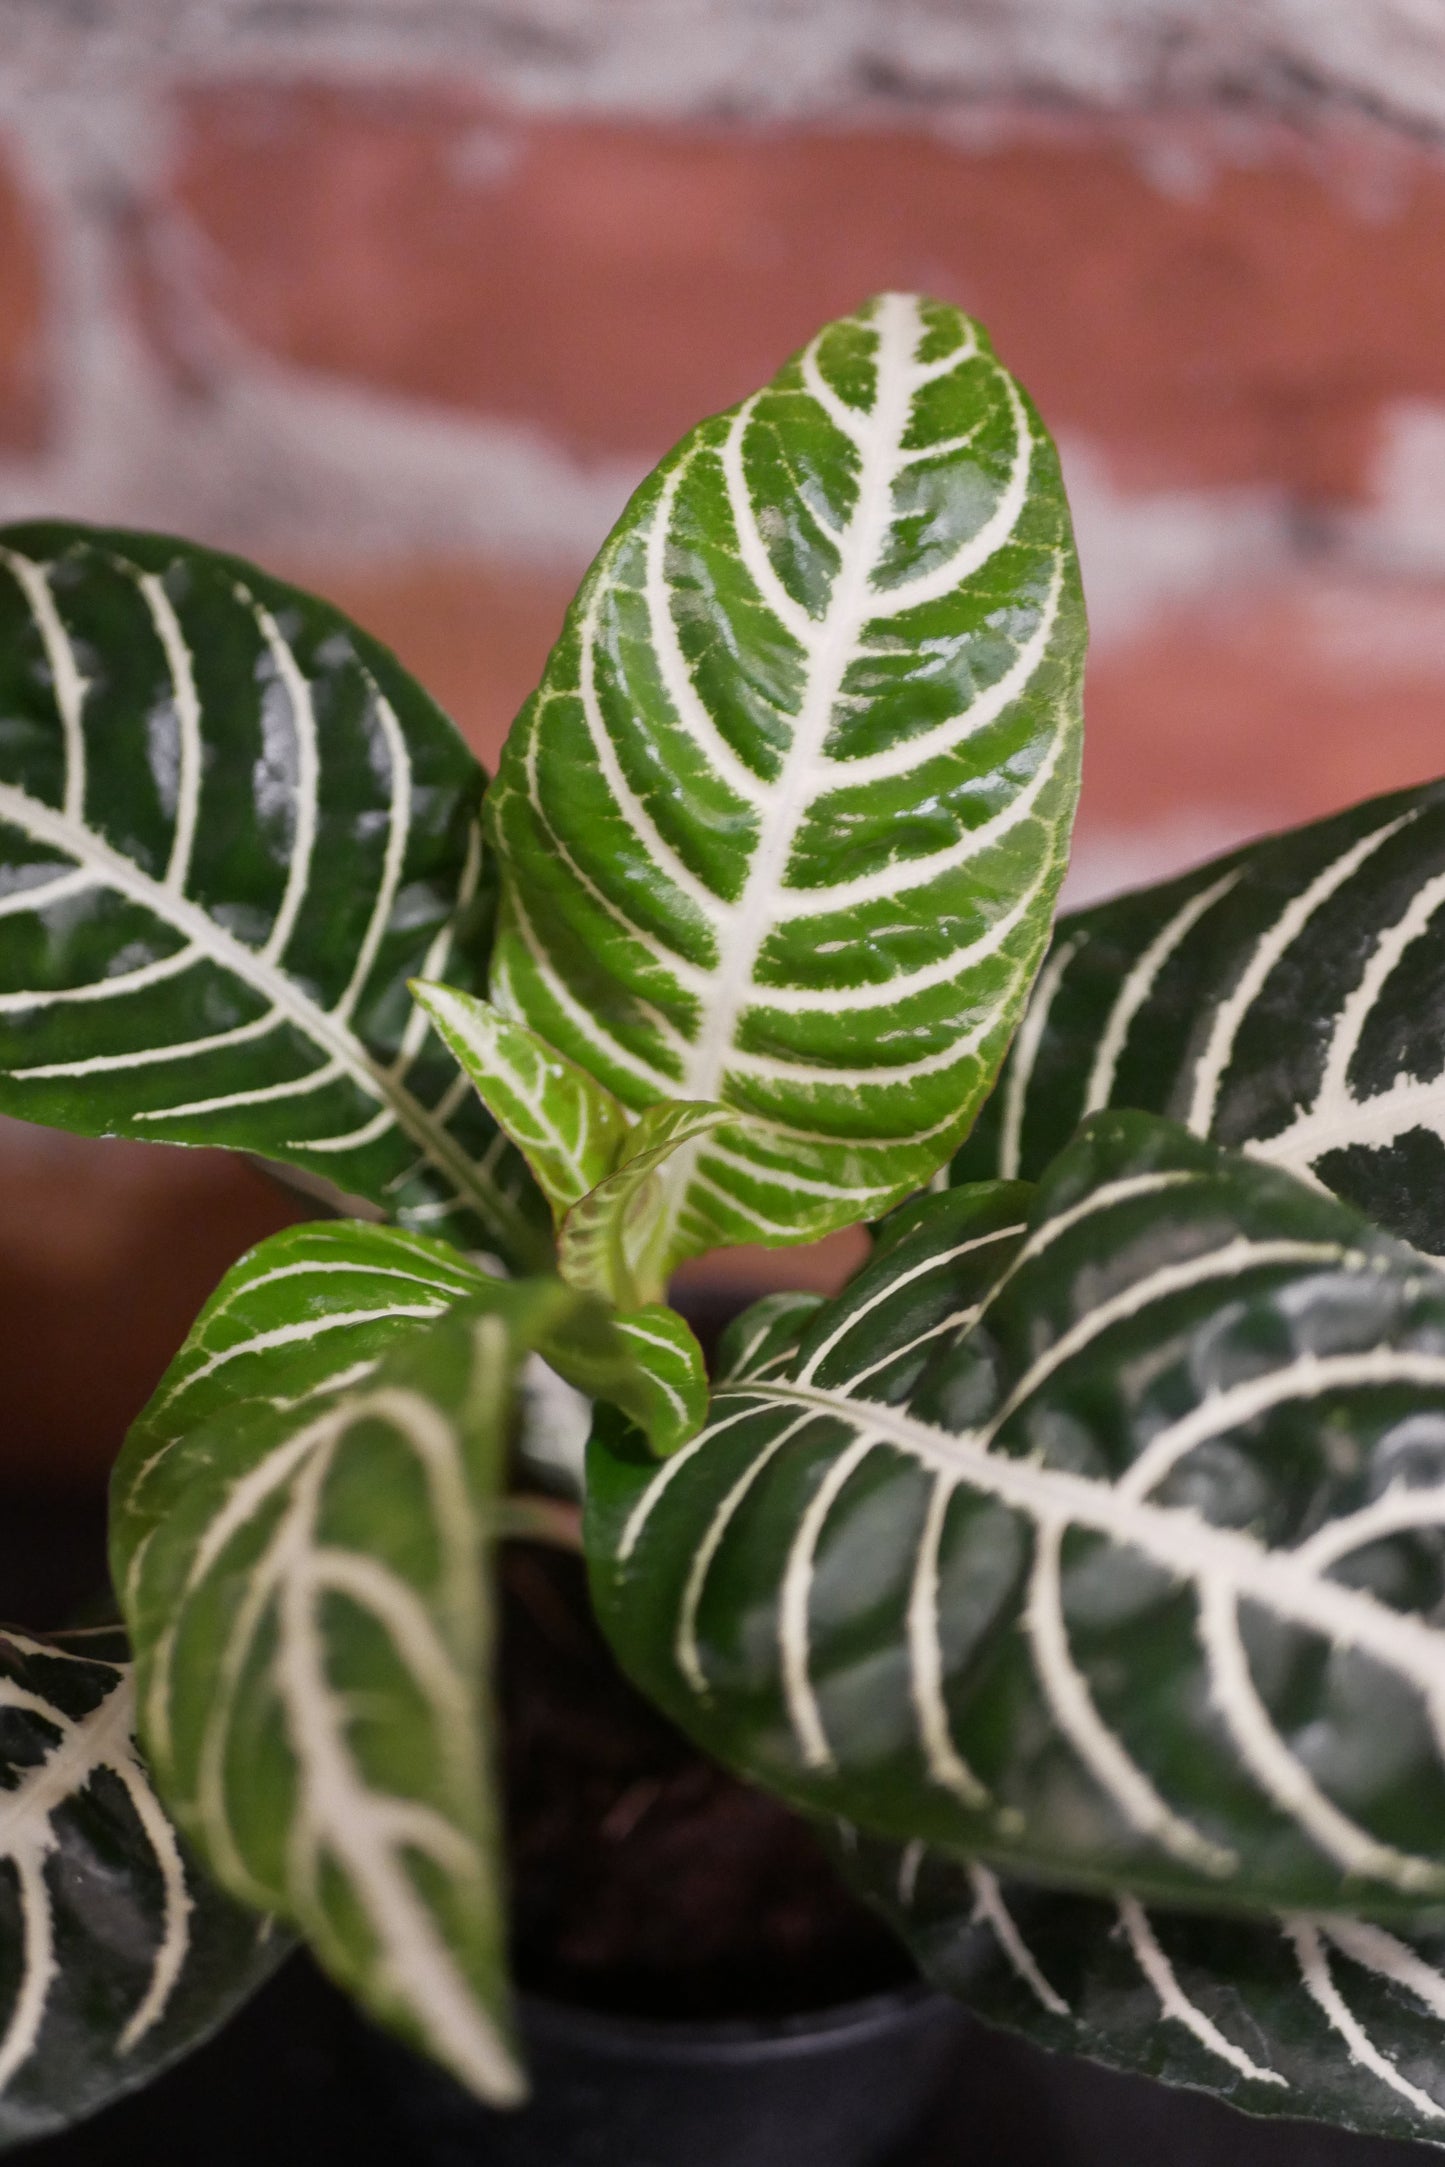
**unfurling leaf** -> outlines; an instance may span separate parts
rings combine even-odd
[[[722,1103],[744,1117],[662,1172],[680,1255],[727,1243],[803,1241],[871,1214],[922,1185],[966,1132],[1002,1058],[1044,945],[1076,800],[1084,617],[1068,517],[1052,443],[977,325],[946,305],[890,294],[826,329],[759,394],[694,430],[637,493],[583,585],[536,695],[513,729],[488,806],[506,889],[490,991],[496,1003],[592,1074],[633,1111],[677,1100]]]
[[[1295,1912],[1255,1919],[1145,1908],[1127,1895],[1108,1902],[1000,1879],[987,1868],[914,1845],[901,1848],[852,1837],[838,1849],[843,1868],[908,1941],[926,1977],[992,2022],[1123,2070],[1212,2093],[1253,2114],[1316,2119],[1365,2133],[1445,2144],[1445,1933],[1438,1927],[1385,1926],[1338,1912]]]
[[[449,986],[416,982],[412,988],[414,996],[473,1083],[493,1118],[522,1153],[558,1220],[612,1170],[627,1133],[628,1118],[619,1101],[583,1069],[487,1002]]]
[[[643,1687],[713,1752],[803,1805],[901,1839],[921,1838],[1079,1886],[1246,1908],[1361,1908],[1402,1915],[1445,1899],[1445,1632],[1439,1623],[1445,1508],[1445,1276],[1330,1197],[1149,1115],[1096,1115],[1030,1194],[1015,1184],[956,1191],[909,1208],[879,1255],[838,1301],[790,1321],[775,1308],[715,1393],[704,1432],[660,1470],[594,1438],[589,1475],[589,1544],[601,1612],[618,1653]]]
[[[232,558],[157,536],[38,524],[0,531],[0,1110],[83,1133],[229,1146],[282,1161],[383,1207],[390,1215],[524,1265],[547,1258],[545,1215],[524,1170],[407,997],[408,978],[444,974],[467,986],[484,972],[492,885],[476,822],[484,776],[445,717],[386,651],[332,609]]]
[[[197,1869],[157,1799],[134,1740],[131,1666],[121,1630],[109,1627],[43,1636],[0,1630],[0,1708],[4,1709],[3,1813],[0,1817],[0,2146],[24,2143],[107,2105],[201,2043],[266,1976],[291,1946],[285,1933],[224,1897]]]
[[[1445,784],[1388,796],[1250,846],[1180,877],[1063,919],[996,1094],[956,1164],[959,1181],[1036,1174],[1088,1113],[1109,1104],[1163,1111],[1195,1131],[1326,1185],[1381,1225],[1431,1254],[1445,1253]]]
[[[663,1102],[649,1109],[629,1132],[614,1171],[569,1210],[559,1229],[558,1270],[571,1284],[602,1295],[625,1310],[659,1302],[674,1266],[688,1251],[678,1227],[677,1207],[685,1192],[681,1184],[667,1185],[664,1173],[681,1159],[693,1161],[698,1140],[735,1125],[728,1108],[690,1102]]]

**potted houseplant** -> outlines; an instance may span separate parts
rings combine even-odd
[[[538,1361],[595,1402],[580,1530],[597,1618],[631,1679],[710,1755],[814,1818],[935,1979],[988,2019],[1269,2112],[1445,2141],[1445,1285],[1432,1256],[1445,1245],[1445,789],[1375,802],[1050,928],[1077,790],[1084,618],[1066,506],[1049,437],[977,327],[948,306],[892,295],[827,328],[759,394],[694,431],[638,492],[591,570],[491,786],[421,688],[339,613],[234,560],[167,538],[34,524],[0,536],[0,1109],[85,1133],[233,1147],[287,1167],[344,1208],[267,1240],[226,1275],[128,1439],[112,1487],[116,1627],[0,1642],[7,1787],[0,2123],[12,2140],[91,2109],[195,2043],[299,1934],[365,2011],[489,2102],[518,2102],[492,1768],[489,1559],[498,1536],[567,1530],[566,1504],[507,1482],[524,1374]],[[840,1297],[770,1296],[731,1327],[712,1375],[665,1291],[679,1261],[735,1241],[792,1242],[879,1221],[869,1261]]]

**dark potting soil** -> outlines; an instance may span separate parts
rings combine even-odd
[[[600,2010],[679,2019],[769,2018],[804,2013],[884,1990],[913,1976],[911,1964],[890,1932],[849,1894],[805,1822],[709,1763],[628,1684],[591,1616],[579,1561],[520,1543],[508,1546],[502,1564],[501,1683],[515,1968],[523,1988]]]

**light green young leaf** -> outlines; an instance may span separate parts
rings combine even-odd
[[[505,1521],[499,1496],[518,1412],[516,1374],[532,1355],[592,1395],[613,1400],[666,1451],[694,1426],[700,1410],[667,1315],[617,1321],[605,1304],[554,1279],[509,1282],[486,1276],[446,1245],[392,1228],[341,1221],[294,1227],[262,1244],[227,1275],[127,1441],[113,1481],[112,1568],[136,1649],[141,1727],[162,1794],[223,1888],[289,1920],[366,2006],[488,2098],[519,2096],[507,2024],[500,1886],[490,1768],[488,1548]]]
[[[737,1122],[728,1108],[688,1102],[664,1102],[649,1109],[630,1131],[615,1171],[572,1207],[561,1223],[558,1240],[558,1270],[570,1284],[604,1296],[625,1311],[656,1303],[664,1292],[672,1270],[688,1251],[677,1226],[676,1204],[684,1192],[680,1183],[668,1188],[663,1171],[681,1159],[693,1160],[697,1141]]]
[[[890,294],[826,329],[761,392],[692,432],[634,497],[583,586],[536,695],[513,729],[488,806],[506,887],[491,997],[639,1111],[664,1100],[719,1102],[752,1119],[711,1138],[664,1173],[681,1255],[728,1243],[801,1241],[868,1216],[924,1184],[968,1128],[1002,1058],[1045,943],[1077,793],[1084,616],[1065,498],[1051,441],[979,327],[946,305]]]
[[[134,1739],[132,1674],[123,1632],[108,1627],[40,1636],[9,1628],[0,1633],[0,1702],[5,1712],[0,1831],[0,2149],[28,2142],[99,2110],[201,2044],[289,1950],[289,1936],[220,1893],[197,1869],[158,1801]]]
[[[1445,1276],[1329,1196],[1147,1114],[1097,1114],[1047,1172],[1033,1200],[1015,1184],[954,1191],[911,1207],[852,1288],[805,1320],[770,1316],[716,1391],[702,1435],[660,1470],[595,1435],[589,1461],[587,1539],[599,1609],[618,1653],[646,1691],[715,1754],[804,1806],[904,1840],[924,1839],[1060,1882],[1169,1901],[1276,1910],[1357,1908],[1404,1916],[1445,1899]]]
[[[496,1805],[491,1792],[489,1521],[503,1480],[519,1367],[529,1352],[572,1337],[604,1347],[611,1329],[597,1305],[554,1281],[492,1282],[438,1318],[412,1317],[410,1335],[374,1361],[381,1319],[358,1321],[351,1379],[302,1372],[285,1379],[275,1347],[218,1339],[244,1295],[203,1320],[197,1342],[130,1437],[117,1470],[113,1568],[136,1650],[142,1735],[163,1796],[225,1889],[294,1923],[329,1970],[373,2013],[487,2099],[513,2101],[524,2089],[509,2033]],[[197,1415],[213,1392],[221,1353],[248,1398],[177,1435],[188,1396]],[[242,1366],[270,1360],[272,1391],[261,1394]]]
[[[310,1417],[339,1394],[370,1379],[382,1358],[413,1340],[459,1305],[481,1299],[506,1316],[515,1313],[525,1346],[576,1389],[612,1401],[645,1430],[660,1453],[674,1447],[683,1417],[673,1397],[686,1353],[661,1323],[643,1323],[637,1340],[624,1335],[623,1322],[597,1301],[578,1301],[562,1288],[555,1299],[537,1294],[547,1282],[500,1282],[444,1244],[394,1228],[342,1220],[298,1224],[270,1237],[245,1255],[222,1280],[130,1435],[111,1488],[111,1534],[116,1550],[137,1548],[157,1515],[153,1497],[172,1453],[192,1453],[197,1432],[245,1420],[254,1410]]]
[[[112,1535],[128,1543],[127,1515],[152,1517],[145,1487],[167,1453],[211,1422],[240,1419],[254,1410],[317,1410],[328,1397],[371,1376],[381,1358],[458,1305],[485,1293],[495,1282],[449,1245],[398,1229],[349,1220],[304,1222],[272,1235],[243,1256],[220,1282],[131,1433],[111,1491]]]
[[[706,1370],[701,1350],[684,1319],[661,1305],[648,1305],[629,1314],[619,1314],[609,1302],[577,1289],[571,1306],[559,1305],[555,1324],[538,1333],[535,1350],[556,1373],[578,1390],[619,1410],[646,1435],[653,1454],[667,1455],[695,1433],[706,1412]]]
[[[413,982],[412,994],[472,1081],[494,1119],[525,1157],[557,1220],[611,1171],[628,1131],[629,1119],[620,1102],[585,1070],[555,1050],[525,1026],[505,1016],[490,1003],[450,986]]]
[[[1059,1150],[1083,1115],[1111,1103],[1162,1111],[1201,1133],[1323,1184],[1428,1254],[1445,1253],[1445,784],[1437,783],[1384,797],[1252,845],[1171,880],[1064,918],[995,1096],[956,1162],[956,1180],[1034,1174]]]
[[[1445,1934],[1437,1927],[1383,1926],[1338,1912],[1300,1912],[1255,1919],[1144,1908],[1136,1899],[1073,1896],[995,1876],[988,1868],[915,1845],[902,1848],[855,1838],[838,1851],[845,1870],[909,1943],[926,1977],[989,2021],[1120,2069],[1214,2094],[1255,2115],[1313,2119],[1380,2136],[1445,2144]]]
[[[664,1457],[688,1442],[701,1427],[707,1415],[708,1381],[704,1355],[691,1329],[679,1314],[664,1304],[652,1304],[616,1318],[616,1328],[635,1358],[638,1381],[631,1394],[635,1420],[648,1436],[654,1452]],[[616,1387],[610,1395],[613,1404],[627,1406]]]
[[[386,651],[331,608],[230,557],[158,536],[37,524],[0,531],[0,1110],[83,1133],[229,1146],[289,1164],[381,1206],[391,1215],[526,1266],[548,1258],[547,1219],[530,1179],[406,994],[408,977],[445,974],[466,988],[485,970],[492,887],[476,821],[484,776],[447,719]]]

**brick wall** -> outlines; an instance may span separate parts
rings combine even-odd
[[[983,9],[931,0],[726,7],[697,0],[524,0],[485,9],[414,0],[401,41],[394,7],[255,9],[232,2],[10,0],[9,51],[0,50],[0,517],[44,511],[170,527],[245,551],[331,594],[399,650],[488,757],[539,669],[571,586],[632,484],[691,420],[748,390],[822,319],[882,285],[926,286],[980,313],[1062,439],[1095,627],[1077,893],[1145,877],[1243,835],[1445,768],[1445,150],[1445,31],[1422,0],[1357,11],[1277,2],[1247,12],[1135,0],[1090,12],[1092,43],[1073,44],[1044,2]],[[57,1476],[103,1460],[171,1341],[230,1255],[285,1212],[255,1175],[199,1157],[45,1142],[11,1125],[0,1133],[0,1312],[36,1356],[8,1449]],[[100,1315],[118,1351],[75,1398],[74,1358]],[[62,1206],[43,1234],[42,1185]]]

